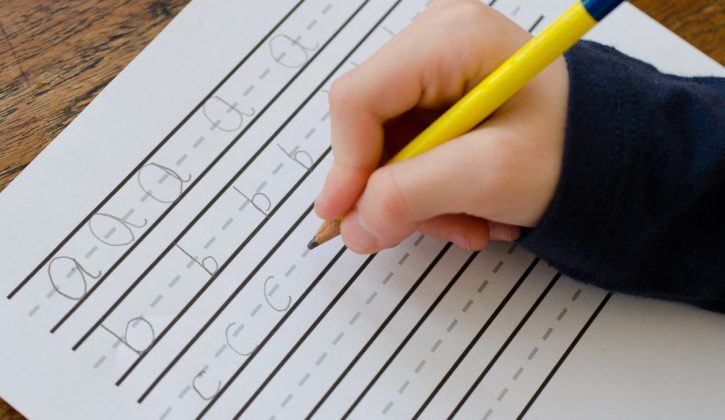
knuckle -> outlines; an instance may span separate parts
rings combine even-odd
[[[480,22],[480,20],[490,17],[490,8],[478,0],[453,0],[446,8],[446,18],[458,23],[459,24],[463,22]]]
[[[504,37],[509,32],[506,26],[502,22],[505,18],[489,6],[478,0],[452,0],[440,8],[436,15],[436,26],[447,34],[448,43],[458,46],[466,46],[461,51],[476,51],[474,62],[490,56],[492,52],[498,49],[498,42],[491,42]]]

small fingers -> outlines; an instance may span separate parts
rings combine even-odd
[[[473,216],[461,214],[449,214],[435,217],[420,223],[418,230],[426,234],[442,240],[450,242],[464,249],[475,251],[483,249],[487,244],[489,240],[489,226],[486,220]]]
[[[481,250],[491,241],[502,241],[509,242],[519,239],[521,232],[521,227],[489,221],[475,216],[461,214],[451,214],[438,216],[423,222],[418,227],[419,231],[444,241],[451,242],[462,248],[473,251]]]
[[[488,221],[489,232],[490,240],[499,241],[504,241],[509,242],[517,240],[521,235],[521,228],[518,226],[511,225],[490,221]]]

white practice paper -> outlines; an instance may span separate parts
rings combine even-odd
[[[259,1],[194,0],[0,196],[0,395],[30,418],[248,418],[252,419],[319,418],[486,418],[718,418],[725,412],[725,317],[686,306],[616,295],[566,278],[517,245],[498,243],[473,254],[423,235],[414,235],[398,247],[366,258],[346,251],[339,239],[309,252],[305,246],[320,222],[310,208],[331,160],[327,91],[336,77],[353,68],[411,22],[428,5],[426,0],[279,0]],[[663,70],[685,74],[724,74],[723,68],[626,3],[591,33],[591,37],[656,64]],[[567,8],[571,0],[494,0],[493,6],[530,31],[538,32]]]

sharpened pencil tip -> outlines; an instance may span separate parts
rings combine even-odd
[[[326,242],[340,234],[340,219],[325,221],[316,232],[306,247],[311,250]]]

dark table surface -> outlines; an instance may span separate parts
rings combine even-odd
[[[50,0],[0,0],[0,191],[17,176],[35,156],[69,124],[118,72],[123,69],[186,4],[189,0],[68,0],[61,2]],[[679,35],[721,63],[725,63],[725,2],[717,0],[633,0],[634,4]],[[0,399],[0,420],[24,418]]]

